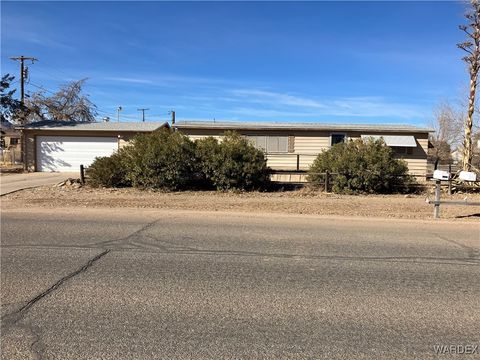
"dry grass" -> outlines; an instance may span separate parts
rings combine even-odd
[[[426,194],[422,195],[375,195],[361,196],[326,194],[308,188],[303,190],[263,193],[258,192],[246,193],[201,191],[175,192],[169,193],[131,189],[96,189],[85,187],[79,189],[52,187],[42,187],[34,189],[25,190],[2,197],[2,209],[17,208],[40,207],[48,208],[57,207],[127,208],[143,208],[178,209],[204,211],[228,211],[258,213],[272,213],[305,214],[333,216],[351,216],[412,219],[432,219],[433,206],[425,203]],[[442,206],[441,211],[442,218],[478,221],[480,214],[480,207],[468,206]],[[466,195],[457,194],[452,196],[442,195],[443,199],[463,199]],[[480,202],[480,194],[468,195],[470,201]]]

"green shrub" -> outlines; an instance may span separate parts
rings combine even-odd
[[[410,184],[414,181],[412,177],[408,175],[408,168],[406,162],[395,158],[393,150],[385,145],[383,140],[369,139],[365,140],[360,139],[334,145],[328,150],[319,154],[310,168],[308,178],[314,186],[324,186],[324,175],[319,174],[328,171],[333,174],[331,178],[332,190],[338,193],[390,193],[407,191]]]
[[[219,156],[220,152],[220,145],[216,138],[210,137],[195,140],[197,169],[199,174],[198,187],[205,189],[211,189],[215,188],[213,181],[215,171],[215,167],[217,163],[215,159]]]
[[[207,138],[196,141],[197,154],[200,169],[206,180],[219,190],[237,189],[238,190],[256,190],[266,188],[269,183],[269,169],[266,164],[266,158],[264,152],[258,149],[242,136],[234,132],[226,132],[221,142],[213,138]]]
[[[91,165],[86,170],[86,174],[88,177],[88,184],[94,187],[123,187],[131,185],[126,176],[126,170],[122,161],[122,154],[121,153],[116,153],[108,157],[97,157]]]
[[[126,177],[135,187],[174,190],[179,190],[188,188],[193,186],[198,177],[195,154],[195,144],[184,135],[178,132],[172,132],[167,129],[163,129],[152,133],[138,135],[131,141],[130,145],[124,148],[124,161],[127,173]]]

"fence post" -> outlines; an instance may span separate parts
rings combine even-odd
[[[437,219],[439,218],[440,208],[440,204],[441,184],[441,180],[436,180],[435,195],[434,214],[434,218]]]
[[[83,186],[85,183],[84,168],[84,166],[82,165],[80,165],[80,181]]]
[[[300,163],[300,154],[297,154],[297,160],[296,158],[297,162],[296,167],[297,171],[299,171]]]
[[[325,175],[325,192],[328,192],[329,190],[329,172],[330,171],[326,170]]]
[[[451,177],[452,173],[452,167],[450,163],[448,169],[449,174],[448,187],[448,194],[449,196],[452,195],[452,175]]]

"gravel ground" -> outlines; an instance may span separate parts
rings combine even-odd
[[[205,211],[222,211],[270,213],[305,214],[332,216],[351,216],[412,219],[432,219],[433,206],[425,203],[427,195],[433,200],[433,194],[415,195],[380,195],[358,196],[327,194],[306,189],[291,191],[263,193],[258,192],[248,193],[200,191],[196,192],[177,192],[169,193],[132,189],[95,189],[88,187],[79,188],[50,186],[29,189],[1,197],[1,209],[42,207],[47,208],[58,207],[135,208],[179,209]],[[480,214],[480,206],[441,206],[441,218],[478,221]],[[444,194],[441,199],[450,200],[462,200],[467,196],[469,201],[480,202],[480,194],[457,194],[450,196]]]

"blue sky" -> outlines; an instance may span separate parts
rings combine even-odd
[[[461,52],[454,45],[464,39],[457,26],[462,23],[465,5],[459,2],[139,2],[1,2],[1,72],[18,74],[18,64],[9,59],[10,55],[36,56],[40,61],[30,66],[30,82],[26,89],[32,93],[40,86],[53,92],[61,84],[74,79],[89,78],[84,89],[99,109],[99,118],[106,115],[116,119],[116,109],[120,104],[124,109],[121,115],[123,121],[140,121],[141,115],[137,108],[150,108],[146,113],[147,121],[167,120],[169,110],[176,109],[177,119],[190,119],[252,121],[336,122],[351,123],[400,123],[425,125],[432,117],[434,107],[441,101],[457,99],[464,94],[468,78]]]

